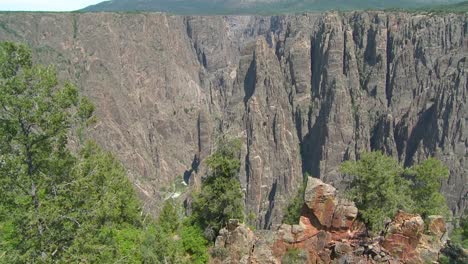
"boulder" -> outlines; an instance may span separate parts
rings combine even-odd
[[[389,223],[387,234],[385,239],[382,244],[385,249],[389,251],[392,255],[404,260],[412,259],[417,257],[415,251],[418,245],[424,230],[424,223],[421,217],[417,215],[410,214],[400,211],[396,216],[393,222]]]
[[[400,211],[397,214],[392,222],[388,225],[386,237],[382,243],[382,246],[394,257],[405,263],[433,263],[438,261],[438,256],[445,243],[444,238],[447,229],[443,217],[439,216],[432,216],[428,217],[428,222],[426,226],[420,215],[410,214]]]
[[[245,257],[249,255],[254,242],[255,237],[253,232],[247,227],[243,224],[240,224],[238,220],[230,220],[226,228],[221,229],[216,239],[215,244],[215,249],[226,249],[228,256],[225,260],[215,260],[212,262],[219,263],[217,262],[226,263],[248,263]]]
[[[319,179],[315,178],[309,177],[307,187],[305,193],[305,204],[310,211],[305,213],[312,220],[311,222],[318,228],[337,230],[342,229],[350,229],[354,220],[356,219],[358,210],[353,202],[342,198],[338,198],[336,190],[333,186],[325,183]]]
[[[443,217],[441,216],[429,216],[428,219],[428,230],[429,234],[436,236],[444,237],[447,232],[447,226]]]

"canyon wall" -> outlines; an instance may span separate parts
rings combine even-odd
[[[395,157],[408,166],[429,156],[436,156],[450,167],[450,178],[443,183],[443,191],[453,212],[460,215],[467,206],[468,176],[468,108],[467,104],[468,80],[468,21],[466,15],[442,15],[372,12],[332,13],[266,17],[254,16],[205,16],[187,17],[153,13],[128,14],[110,13],[0,13],[0,40],[20,41],[31,45],[36,61],[55,65],[61,78],[71,80],[96,104],[98,121],[90,130],[91,136],[103,147],[114,152],[127,168],[131,179],[149,211],[156,212],[170,185],[183,180],[197,185],[203,173],[203,159],[209,155],[222,135],[241,138],[243,142],[241,180],[247,206],[245,214],[254,215],[257,228],[269,228],[280,222],[283,209],[302,183],[304,172],[341,188],[344,178],[337,169],[343,160],[356,159],[363,150],[381,150]]]

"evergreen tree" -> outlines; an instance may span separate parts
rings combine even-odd
[[[208,259],[208,241],[203,237],[203,233],[199,227],[195,225],[188,219],[182,220],[181,208],[176,201],[169,199],[164,204],[163,208],[159,217],[155,223],[150,225],[144,236],[142,244],[142,251],[144,263],[179,263],[183,264],[196,263],[206,263]]]
[[[177,230],[178,231],[181,224],[181,221],[180,221],[182,213],[178,213],[178,207],[176,204],[176,202],[171,199],[168,199],[164,204],[158,219],[157,222],[158,226],[166,233],[171,234],[175,234]]]
[[[341,172],[353,177],[348,187],[347,194],[356,204],[359,210],[360,217],[367,223],[372,230],[376,231],[381,230],[385,219],[393,217],[397,211],[401,209],[410,213],[418,213],[424,218],[430,215],[436,215],[441,214],[447,216],[449,212],[444,196],[440,192],[442,178],[443,179],[448,177],[448,169],[442,162],[434,158],[430,158],[409,168],[405,169],[394,159],[379,152],[363,153],[359,161],[348,161],[343,163],[341,167]]]
[[[76,160],[67,148],[69,130],[72,125],[86,120],[91,116],[93,109],[87,100],[79,96],[76,88],[70,84],[59,85],[54,68],[33,65],[30,51],[25,46],[3,41],[0,45],[0,182],[2,197],[0,204],[0,221],[4,223],[1,228],[7,228],[9,232],[0,232],[0,236],[5,235],[16,239],[10,241],[7,257],[13,262],[29,262],[46,261],[57,258],[71,241],[73,231],[77,228],[75,223],[61,208],[67,206],[67,202],[58,195],[73,180],[70,172]]]
[[[50,263],[61,262],[84,263],[114,263],[119,260],[129,263],[140,263],[141,257],[139,245],[142,235],[138,201],[122,167],[111,155],[102,151],[94,144],[88,143],[76,157],[67,147],[71,127],[84,127],[92,115],[94,107],[86,98],[80,97],[76,88],[70,82],[60,86],[54,68],[32,64],[30,51],[25,46],[7,42],[2,42],[0,49],[0,263]]]
[[[95,144],[90,142],[86,144],[80,153],[78,161],[72,171],[74,180],[69,183],[63,196],[70,199],[70,206],[61,210],[67,209],[67,215],[76,221],[79,228],[75,234],[73,242],[66,251],[64,259],[73,263],[111,263],[122,258],[127,263],[139,263],[141,259],[140,248],[139,244],[142,238],[143,228],[141,221],[139,202],[122,166],[112,155],[103,151]]]
[[[195,225],[191,225],[188,220],[182,227],[180,233],[182,244],[183,249],[185,253],[189,256],[188,259],[188,263],[199,264],[208,263],[208,241],[204,237],[201,228]]]
[[[449,210],[444,196],[440,192],[442,180],[448,178],[449,174],[448,168],[440,161],[434,158],[430,158],[419,164],[415,165],[407,170],[407,176],[412,180],[411,191],[411,196],[415,204],[414,212],[418,213],[424,217],[431,215],[441,214],[447,216],[449,215]]]
[[[353,176],[353,180],[350,183],[347,193],[350,198],[356,203],[361,218],[372,230],[377,231],[382,229],[385,219],[393,217],[399,209],[406,210],[410,210],[412,206],[412,202],[409,193],[409,188],[410,182],[402,177],[404,170],[400,164],[391,157],[386,156],[380,152],[362,153],[360,161],[348,161],[343,163],[341,167],[341,172],[345,174]]]
[[[211,171],[209,175],[203,180],[201,190],[194,198],[192,205],[193,213],[193,219],[206,231],[212,230],[217,233],[230,219],[244,219],[243,204],[243,198],[240,183],[237,177],[240,167],[240,161],[239,157],[240,147],[240,141],[236,140],[223,140],[219,145],[217,151],[208,158],[206,162]],[[214,239],[213,235],[210,239]]]

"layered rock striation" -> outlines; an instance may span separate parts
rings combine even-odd
[[[257,217],[251,221],[259,228],[270,228],[281,221],[282,210],[301,184],[305,172],[341,188],[343,177],[337,169],[343,160],[358,158],[360,152],[367,150],[382,150],[408,165],[430,156],[436,156],[450,167],[450,177],[442,187],[453,213],[459,214],[466,208],[468,174],[467,81],[468,28],[466,15],[445,15],[369,12],[331,13],[267,17],[251,16],[175,16],[153,13],[128,14],[106,13],[0,13],[0,40],[22,41],[33,47],[37,61],[56,65],[61,77],[73,81],[96,104],[99,121],[90,131],[92,137],[105,148],[114,152],[125,165],[147,208],[154,212],[175,181],[199,182],[204,160],[212,151],[219,137],[225,135],[241,138],[244,143],[240,178],[245,196],[246,213]]]

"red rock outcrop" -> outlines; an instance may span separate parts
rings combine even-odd
[[[353,202],[338,197],[334,187],[314,178],[309,178],[301,217],[299,225],[291,225],[283,224],[275,231],[262,230],[255,233],[243,225],[232,220],[226,229],[222,230],[216,241],[215,249],[222,248],[228,252],[228,256],[224,260],[214,259],[211,263],[240,263],[251,264],[270,263],[274,264],[287,263],[291,257],[302,263],[431,263],[438,260],[438,254],[444,244],[444,236],[446,232],[445,222],[441,216],[429,216],[427,226],[420,216],[399,211],[392,222],[387,225],[385,235],[373,238],[368,236],[364,225],[356,220],[358,211]]]
[[[438,254],[444,243],[443,238],[446,232],[446,227],[445,222],[442,217],[438,216],[429,217],[428,224],[425,226],[423,219],[418,215],[410,214],[400,211],[389,225],[387,229],[387,233],[382,245],[390,254],[404,263],[430,263],[438,259]]]
[[[382,244],[384,248],[388,250],[392,255],[397,257],[402,260],[408,260],[417,258],[417,254],[416,249],[422,236],[424,229],[424,223],[422,219],[419,215],[415,215],[409,214],[403,212],[399,212],[396,216],[393,222],[389,225],[386,237]]]
[[[358,210],[353,202],[337,197],[337,191],[333,186],[326,184],[320,180],[315,178],[309,177],[307,187],[305,194],[305,204],[300,221],[303,225],[316,227],[321,230],[329,231],[334,239],[345,238],[349,237],[353,231],[353,224],[357,216]]]

